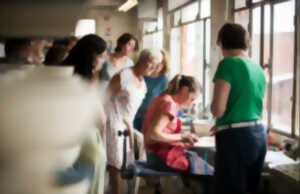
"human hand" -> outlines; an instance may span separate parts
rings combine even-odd
[[[216,126],[214,125],[210,130],[210,136],[214,136],[216,133]]]
[[[190,133],[185,133],[181,135],[182,142],[188,143],[192,145],[198,141],[198,136],[195,135]]]

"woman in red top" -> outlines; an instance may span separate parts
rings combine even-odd
[[[184,153],[186,149],[189,149],[191,145],[197,141],[197,137],[190,133],[186,133],[182,134],[179,125],[178,127],[179,121],[177,117],[178,111],[181,107],[188,106],[200,95],[200,84],[196,79],[190,76],[178,75],[169,83],[167,90],[152,100],[148,108],[143,125],[144,140],[147,151],[151,151],[156,153],[158,157],[170,167],[185,171],[190,171],[190,161],[186,154]]]

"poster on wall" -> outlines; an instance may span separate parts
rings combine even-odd
[[[105,30],[105,36],[111,36],[111,27],[107,27]]]

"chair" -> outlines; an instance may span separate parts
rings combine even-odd
[[[138,194],[139,185],[139,181],[140,177],[159,176],[157,177],[166,176],[176,176],[194,178],[202,182],[207,185],[209,189],[205,189],[206,193],[210,193],[210,189],[213,178],[214,177],[210,175],[196,174],[192,174],[171,168],[166,165],[161,165],[163,164],[155,153],[147,153],[147,158],[152,160],[142,161],[136,160],[128,166],[126,166],[127,160],[126,156],[127,150],[127,137],[129,137],[130,143],[133,144],[133,136],[132,131],[133,131],[128,122],[124,121],[128,129],[124,131],[118,131],[118,135],[124,137],[123,142],[123,158],[121,170],[121,175],[122,179],[128,180],[128,194]],[[159,189],[160,185],[156,185],[155,192],[157,194],[161,193]],[[185,186],[189,186],[189,183],[183,180]],[[159,163],[159,169],[157,167]],[[133,147],[133,145],[130,146]]]

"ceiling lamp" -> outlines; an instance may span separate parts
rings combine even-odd
[[[128,0],[118,8],[118,11],[126,12],[132,8],[133,7],[137,5],[138,4],[138,0]]]

